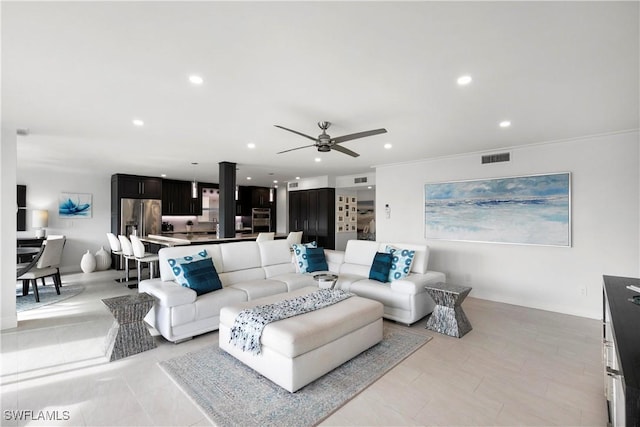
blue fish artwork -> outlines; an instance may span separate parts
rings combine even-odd
[[[63,218],[86,218],[91,217],[91,194],[78,194],[62,193],[59,199],[59,216]]]
[[[566,173],[439,183],[425,185],[425,236],[429,239],[563,246],[571,246],[570,173]]]

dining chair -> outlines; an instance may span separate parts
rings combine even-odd
[[[297,231],[293,232],[290,232],[288,235],[286,240],[290,247],[291,247],[295,244],[301,244],[302,239],[303,231]]]
[[[121,247],[122,255],[124,258],[125,280],[128,283],[130,279],[129,276],[129,260],[135,260],[135,256],[133,250],[131,242],[126,236],[122,235],[118,235],[119,242]]]
[[[120,261],[119,264],[122,268],[124,257],[122,251],[122,247],[119,239],[114,233],[108,232],[107,236],[111,251],[111,254],[119,257]],[[127,280],[124,278],[119,278],[114,281],[121,283]]]
[[[61,260],[62,254],[66,241],[66,236],[50,236],[43,243],[43,250],[36,262],[29,268],[25,268],[22,273],[17,279],[23,281],[23,295],[28,291],[29,282],[32,286],[36,302],[40,302],[37,279],[43,279],[47,277],[52,277],[57,294],[60,294],[61,279],[59,271],[59,267]]]
[[[154,266],[158,261],[160,257],[156,254],[150,253],[145,251],[145,247],[143,243],[138,236],[132,235],[130,237],[134,255],[137,262],[138,283],[140,283],[141,279],[142,264],[146,262],[149,266],[150,274],[150,279],[154,278]]]
[[[266,241],[270,240],[274,240],[275,233],[273,232],[261,232],[263,233],[259,233],[256,239],[256,242]]]

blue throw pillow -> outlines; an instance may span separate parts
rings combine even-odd
[[[398,248],[388,245],[385,250],[390,253],[393,257],[391,268],[388,277],[389,281],[399,280],[409,275],[414,257],[416,251],[412,250]]]
[[[328,271],[328,267],[325,256],[324,248],[320,247],[318,248],[307,248],[306,250],[308,266],[307,268],[307,272],[324,271]]]
[[[217,290],[222,289],[222,284],[216,271],[211,258],[208,258],[183,264],[182,267],[186,281],[186,286],[196,291],[198,296]]]
[[[389,281],[388,279],[390,270],[392,265],[393,257],[391,253],[377,252],[374,257],[372,265],[369,274],[369,279],[370,279],[385,283]]]
[[[292,245],[297,264],[301,273],[305,273],[308,272],[307,249],[310,248],[316,248],[318,243],[314,242],[303,244],[296,244]]]
[[[184,264],[204,259],[211,259],[208,254],[205,248],[203,250],[195,254],[177,258],[168,258],[167,261],[171,268],[177,282],[183,286],[186,286],[186,280],[184,276],[184,272],[182,266]]]

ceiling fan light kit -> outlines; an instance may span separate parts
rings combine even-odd
[[[294,130],[278,125],[273,125],[276,127],[296,134],[309,139],[315,142],[314,144],[298,147],[292,149],[281,151],[276,154],[280,154],[304,148],[316,146],[318,152],[327,152],[334,150],[357,158],[359,154],[338,144],[348,141],[384,133],[388,132],[384,128],[344,135],[336,138],[331,138],[325,131],[331,126],[331,122],[325,121],[318,122],[318,126],[323,132],[316,138]]]

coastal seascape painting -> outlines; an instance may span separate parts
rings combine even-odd
[[[425,184],[425,235],[428,239],[561,246],[571,246],[571,209],[570,196],[571,178],[570,173],[551,174]]]
[[[92,193],[61,193],[59,199],[59,205],[58,212],[60,218],[91,218],[92,214]]]

